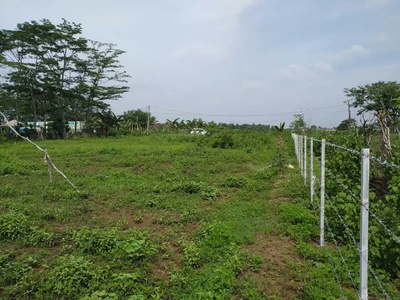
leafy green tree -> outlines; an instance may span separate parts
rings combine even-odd
[[[82,37],[82,25],[63,20],[58,26],[45,19],[38,22],[34,21],[18,24],[16,30],[0,30],[0,64],[6,68],[5,80],[2,84],[2,88],[8,95],[10,110],[16,117],[28,121],[43,121],[52,120],[60,124],[58,130],[63,127],[62,137],[66,136],[67,131],[66,120],[72,118],[76,121],[80,119],[85,119],[88,125],[90,119],[109,110],[109,104],[104,101],[119,99],[121,95],[129,90],[128,86],[120,85],[129,77],[121,68],[118,57],[125,52],[114,47],[116,45],[90,41]]]
[[[130,110],[126,112],[125,111],[121,117],[122,119],[122,126],[124,129],[133,131],[134,130],[141,130],[147,128],[147,125],[149,114],[148,112],[139,109],[135,110]],[[152,125],[156,123],[156,119],[155,117],[150,115],[150,125]]]
[[[294,117],[294,121],[290,124],[289,128],[296,132],[300,133],[301,132],[305,129],[307,125],[304,119],[304,115],[302,114],[295,114]]]
[[[382,155],[387,158],[391,156],[392,151],[390,137],[390,126],[394,124],[400,115],[399,104],[398,100],[400,96],[400,84],[395,81],[388,82],[380,81],[375,83],[344,90],[346,96],[353,99],[352,106],[358,109],[358,115],[365,113],[369,113],[373,114],[379,124],[380,132],[380,147]]]
[[[82,105],[84,109],[86,120],[90,118],[91,114],[98,110],[103,110],[109,106],[104,101],[106,100],[116,100],[121,98],[123,94],[129,91],[129,87],[119,84],[125,83],[130,76],[124,71],[119,71],[123,67],[117,58],[126,52],[115,48],[116,45],[108,43],[103,43],[95,41],[89,41],[90,45],[87,51],[88,59],[80,59],[77,63],[77,67],[79,71],[80,75],[77,82],[77,90],[81,91],[84,99]]]
[[[355,119],[346,119],[342,121],[337,128],[338,131],[342,131],[349,130],[353,127],[357,125],[357,123]]]

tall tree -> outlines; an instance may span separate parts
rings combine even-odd
[[[295,114],[294,116],[294,120],[289,126],[290,129],[299,133],[303,131],[306,127],[307,125],[304,119],[304,115],[302,114]]]
[[[398,100],[400,96],[400,84],[395,81],[388,82],[380,81],[375,83],[344,90],[347,97],[352,98],[352,106],[358,109],[358,115],[365,113],[370,113],[374,115],[379,123],[380,131],[380,147],[382,155],[387,158],[391,156],[390,126],[394,124],[396,119],[400,116],[400,110],[398,107]]]
[[[34,21],[18,24],[16,30],[0,30],[0,64],[6,68],[7,74],[2,86],[11,102],[12,112],[18,119],[20,115],[26,121],[45,121],[49,119],[58,121],[58,128],[62,128],[61,135],[65,137],[67,129],[66,122],[68,118],[72,118],[76,121],[84,117],[89,125],[89,120],[95,113],[103,113],[108,110],[109,104],[104,101],[119,99],[121,95],[130,89],[126,86],[121,86],[120,82],[126,82],[127,74],[119,70],[123,67],[119,64],[118,57],[125,52],[114,47],[116,45],[90,41],[81,37],[82,31],[81,25],[63,20],[59,25],[55,25],[45,19],[38,22]]]
[[[119,56],[126,52],[115,48],[116,45],[107,43],[102,43],[95,41],[90,41],[90,46],[87,52],[88,56],[86,60],[82,60],[78,63],[78,67],[82,76],[77,83],[84,92],[85,90],[85,100],[84,108],[86,116],[86,120],[88,120],[94,112],[103,110],[110,105],[104,102],[106,100],[116,100],[122,97],[123,94],[129,91],[129,87],[119,84],[122,83],[126,83],[129,76],[126,72],[119,70],[123,67],[120,63]]]

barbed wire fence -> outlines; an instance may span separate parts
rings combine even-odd
[[[369,217],[373,218],[385,231],[390,238],[400,244],[400,239],[388,225],[383,221],[370,209],[369,202],[369,187],[370,161],[377,163],[385,167],[400,169],[400,167],[381,158],[370,155],[369,149],[362,149],[362,151],[358,151],[328,142],[300,135],[292,134],[295,146],[296,155],[301,173],[304,178],[304,183],[310,190],[310,204],[317,219],[320,229],[320,246],[325,248],[328,252],[328,256],[331,263],[335,280],[339,286],[342,299],[345,299],[342,283],[339,279],[337,269],[325,241],[325,226],[330,235],[330,240],[333,242],[340,257],[340,262],[342,263],[353,288],[359,299],[364,300],[368,300],[368,274],[371,274],[385,299],[391,299],[391,297],[369,262],[368,259],[368,239]],[[361,188],[361,195],[357,196],[333,171],[326,167],[325,162],[325,146],[331,147],[345,151],[360,158],[361,168],[360,184]],[[359,243],[334,202],[334,195],[329,195],[325,190],[325,180],[331,180],[340,186],[342,192],[351,197],[360,208],[360,234]],[[332,229],[325,215],[325,200],[327,200],[330,207],[343,227],[345,235],[349,241],[352,248],[359,256],[359,274],[355,274],[350,271],[339,242]],[[319,143],[321,152],[320,160],[314,156],[314,142]],[[314,162],[318,162],[319,166],[319,172],[315,172],[316,168]],[[359,279],[359,288],[355,285],[357,275]],[[320,201],[316,202],[315,198],[320,196]],[[319,173],[320,179],[316,178],[316,173]],[[309,186],[308,186],[307,178],[309,178]],[[319,203],[318,207],[314,203]]]
[[[61,171],[59,170],[53,162],[49,154],[48,153],[47,147],[45,145],[45,149],[42,148],[28,138],[23,136],[19,133],[11,126],[7,123],[9,122],[6,116],[0,111],[0,114],[4,119],[8,128],[13,132],[19,137],[32,145],[40,151],[44,153],[44,160],[48,167],[48,171],[49,175],[50,183],[53,184],[53,177],[51,171],[52,168],[63,177],[72,188],[79,192],[78,188],[74,185],[70,179]],[[43,137],[42,135],[43,143],[44,141]]]

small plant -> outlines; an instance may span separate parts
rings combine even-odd
[[[12,185],[8,184],[7,183],[0,191],[0,196],[5,198],[8,197],[12,197],[16,194],[16,190],[15,189]]]
[[[27,219],[25,216],[19,213],[11,213],[0,215],[0,240],[10,240],[14,241],[26,236],[30,230]]]
[[[118,234],[113,230],[100,230],[90,229],[84,226],[80,231],[74,232],[72,238],[77,248],[83,250],[83,252],[91,254],[108,253],[115,249],[119,240]]]
[[[193,242],[186,242],[182,244],[183,254],[183,260],[185,264],[189,266],[194,268],[198,268],[201,266],[202,260],[202,255],[201,251],[197,245]]]
[[[117,223],[117,228],[121,230],[125,230],[129,228],[129,224],[127,220],[125,219],[120,219]]]
[[[140,211],[136,211],[138,212],[135,212],[133,216],[134,222],[138,224],[143,222],[143,213]]]
[[[210,186],[206,183],[199,181],[190,181],[185,183],[178,186],[177,189],[183,190],[187,193],[192,194],[199,194],[202,199],[205,200],[211,200],[218,197],[220,195],[220,191],[214,187]]]
[[[50,296],[53,298],[64,298],[75,299],[88,293],[89,292],[97,290],[103,278],[102,271],[98,268],[90,261],[86,260],[82,257],[77,257],[68,255],[58,259],[57,265],[54,270],[48,273],[45,283],[41,287],[38,293],[39,298],[49,298],[44,295]]]
[[[240,188],[245,186],[247,182],[246,178],[242,177],[229,176],[226,180],[225,182],[225,186],[232,188]]]

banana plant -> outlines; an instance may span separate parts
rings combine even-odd
[[[274,126],[274,127],[278,132],[278,147],[284,146],[283,145],[283,133],[285,125],[285,122],[281,123],[280,123],[279,128],[278,126]]]

